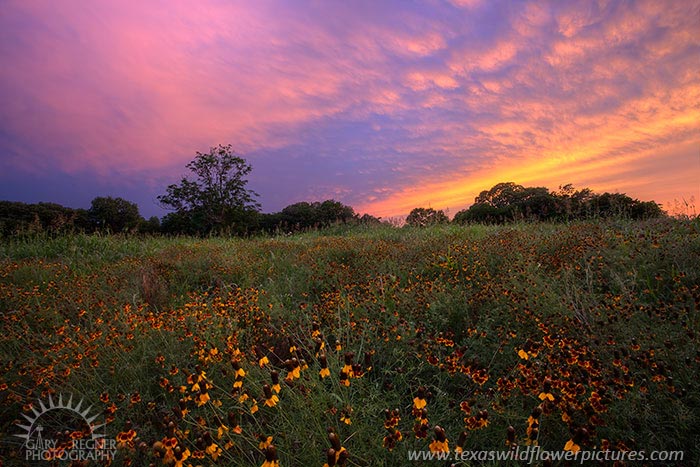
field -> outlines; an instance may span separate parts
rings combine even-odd
[[[28,465],[19,435],[47,401],[71,395],[106,420],[106,437],[116,440],[117,454],[111,465],[240,465],[323,466],[442,465],[446,462],[408,462],[409,451],[503,450],[537,445],[546,450],[684,451],[684,466],[700,463],[700,222],[664,219],[644,222],[621,221],[402,229],[379,227],[249,239],[150,238],[85,235],[7,240],[0,247],[0,465]],[[44,437],[59,440],[46,455],[58,458],[93,428],[49,431],[69,416],[46,417]],[[35,465],[67,465],[55,460]]]

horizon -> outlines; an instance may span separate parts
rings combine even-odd
[[[0,17],[0,199],[30,203],[51,202],[74,208],[88,208],[92,199],[101,196],[121,197],[137,204],[143,217],[166,215],[155,198],[187,174],[185,166],[199,152],[227,143],[253,167],[247,187],[259,193],[263,212],[276,212],[296,202],[332,199],[383,219],[406,216],[414,207],[430,207],[453,214],[471,205],[479,193],[502,181],[554,189],[567,184],[659,203],[670,213],[678,203],[700,200],[700,36],[697,32],[700,1],[658,3],[651,1],[576,2],[433,0],[409,5],[402,2],[315,3],[241,2],[171,2],[166,10],[153,3],[108,0],[97,2],[32,2],[6,1]]]

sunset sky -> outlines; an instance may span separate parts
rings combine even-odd
[[[700,0],[662,1],[506,1],[484,0],[367,1],[81,0],[3,0],[0,6],[0,199],[29,202],[50,201],[73,207],[87,207],[95,196],[119,196],[138,203],[144,216],[165,214],[154,198],[179,179],[196,152],[227,143],[251,163],[250,187],[259,193],[264,213],[276,211],[293,202],[336,199],[362,212],[384,217],[404,215],[417,206],[448,209],[450,216],[471,204],[478,193],[502,181],[553,189],[567,183],[659,202],[668,210],[675,200],[700,200]]]

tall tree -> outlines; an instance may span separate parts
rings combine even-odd
[[[228,230],[237,233],[245,232],[260,206],[255,199],[258,195],[253,191],[246,188],[248,182],[246,177],[253,169],[245,160],[234,153],[229,145],[220,145],[211,149],[208,153],[197,152],[195,158],[185,166],[195,175],[194,179],[183,177],[179,184],[168,185],[165,195],[157,196],[161,205],[174,211],[180,219],[190,226],[187,230],[203,234]]]
[[[410,226],[417,226],[422,227],[437,224],[444,224],[449,222],[449,219],[445,213],[441,210],[436,210],[432,208],[414,208],[409,214],[406,219],[406,224]]]
[[[96,229],[107,229],[115,233],[136,229],[143,219],[136,204],[119,197],[115,198],[109,197],[97,197],[92,200],[90,209],[88,211],[88,217],[93,225]]]

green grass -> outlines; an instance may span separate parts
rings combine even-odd
[[[571,438],[587,450],[609,443],[614,449],[683,450],[687,466],[699,461],[700,392],[697,388],[700,330],[700,225],[698,221],[666,219],[643,222],[619,221],[493,226],[439,226],[423,229],[371,227],[317,231],[298,235],[247,239],[96,236],[81,235],[10,239],[0,245],[0,365],[0,456],[7,465],[26,465],[15,435],[27,405],[56,393],[75,394],[107,413],[107,433],[112,439],[133,429],[136,436],[123,444],[113,465],[163,465],[168,456],[161,443],[171,437],[192,455],[182,465],[211,465],[216,456],[220,465],[261,465],[265,458],[258,441],[271,435],[283,466],[323,466],[330,443],[327,430],[335,430],[349,455],[346,465],[406,465],[408,450],[429,450],[435,424],[444,428],[452,449],[463,431],[467,433],[464,449],[505,449],[507,428],[513,426],[519,446],[536,442],[545,449],[560,450]],[[413,401],[422,386],[429,395],[424,415],[427,438],[416,437]],[[263,385],[271,383],[271,370],[280,374],[279,405],[264,407]],[[364,374],[343,385],[341,374],[348,351]],[[293,358],[305,363],[299,379],[285,383]],[[386,409],[395,409],[401,419],[394,429],[384,427]],[[403,435],[391,451],[383,446],[384,437],[398,429]],[[325,353],[331,376],[320,379],[320,353]],[[543,409],[536,432],[527,419],[537,407]],[[238,366],[246,372],[240,389],[234,388]],[[271,362],[262,368],[257,361],[264,354]],[[552,393],[553,402],[539,399],[542,392]],[[203,385],[209,398],[198,405]],[[478,422],[487,413],[488,424]]]

